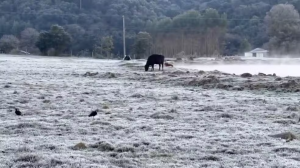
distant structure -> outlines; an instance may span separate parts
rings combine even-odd
[[[122,59],[125,60],[131,60],[131,57],[128,55],[127,55]]]
[[[261,48],[257,48],[253,50],[245,53],[245,57],[250,58],[263,58],[267,56],[268,50],[265,50]]]
[[[30,55],[30,53],[22,50],[20,50],[20,52],[26,55]]]

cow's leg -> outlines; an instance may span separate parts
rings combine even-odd
[[[161,68],[161,64],[159,64],[159,72]]]
[[[154,71],[154,63],[152,66],[152,71]]]

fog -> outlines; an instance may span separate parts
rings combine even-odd
[[[286,64],[276,65],[270,65],[266,64],[254,65],[248,64],[250,65],[245,64],[235,65],[237,64],[231,65],[204,65],[186,64],[182,64],[176,65],[177,68],[194,69],[207,71],[211,71],[216,70],[224,72],[233,74],[234,73],[238,75],[244,73],[249,72],[247,73],[256,74],[260,73],[271,74],[276,73],[277,76],[283,76],[281,77],[292,76],[300,76],[300,64],[298,65],[293,64],[293,65]]]

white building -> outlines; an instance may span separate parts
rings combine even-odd
[[[245,53],[245,57],[250,58],[263,58],[267,55],[268,51],[260,48],[257,48],[253,50]]]

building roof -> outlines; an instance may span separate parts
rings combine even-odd
[[[268,51],[261,48],[257,48],[251,51],[248,52],[252,53],[264,53],[268,52]]]

